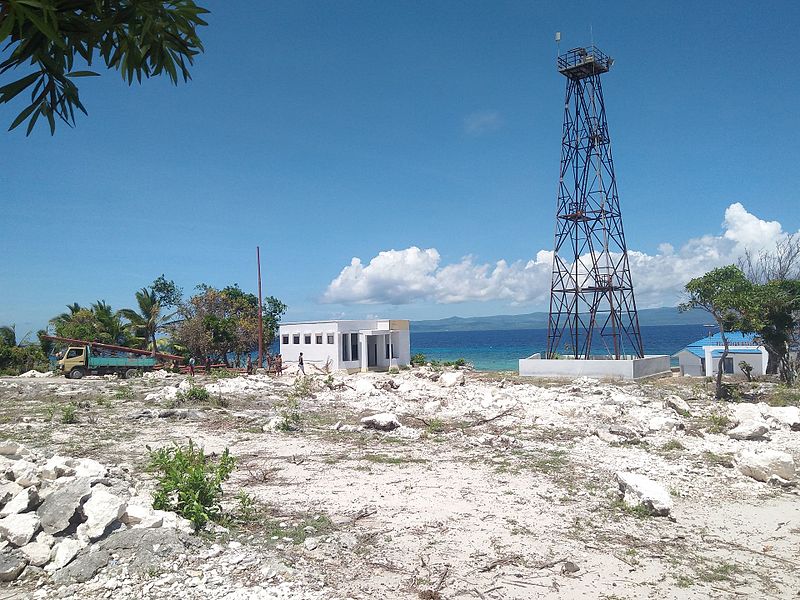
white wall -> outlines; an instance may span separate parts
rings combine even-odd
[[[384,330],[388,335],[390,323],[389,319],[374,320],[332,321],[282,324],[279,329],[280,352],[285,364],[296,363],[302,351],[308,372],[313,372],[309,365],[315,365],[322,369],[329,363],[332,370],[357,370],[366,369],[368,361],[366,339],[368,334],[362,334],[361,331],[376,331],[377,349],[377,368],[384,369],[394,366],[406,366],[410,364],[410,330],[396,330],[391,333],[395,358],[386,359],[385,337]],[[350,347],[352,343],[351,337],[354,333],[357,337],[358,358],[353,361]],[[344,362],[342,341],[344,333],[347,335],[348,355],[351,359]],[[333,343],[328,345],[328,335],[333,335]],[[322,335],[322,344],[317,343],[317,335]],[[306,337],[310,335],[310,343],[306,344]],[[299,343],[295,343],[295,336],[299,336]],[[288,335],[288,343],[284,342]]]
[[[614,360],[592,359],[588,360],[578,359],[541,359],[538,354],[533,357],[519,360],[519,375],[524,376],[555,377],[566,377],[571,378],[583,376],[604,378],[637,379],[653,376],[670,374],[670,357],[666,355],[650,355],[640,359]]]
[[[701,358],[685,350],[678,353],[679,364],[682,375],[695,376],[704,376],[704,371],[703,371]]]
[[[304,360],[307,365],[313,364],[322,369],[329,360],[331,368],[335,370],[340,368],[338,363],[340,337],[337,330],[337,324],[333,322],[320,322],[318,323],[304,323],[285,325],[281,325],[279,329],[280,351],[284,364],[294,363],[298,361],[300,352],[303,352]],[[305,343],[305,335],[311,335],[310,345]],[[333,335],[333,344],[328,344],[328,335]],[[322,335],[322,344],[317,343],[317,335]],[[295,344],[295,338],[299,334],[299,344]],[[284,343],[284,338],[289,335],[288,344]]]

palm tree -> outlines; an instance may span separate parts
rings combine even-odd
[[[111,306],[103,300],[99,300],[91,305],[91,310],[104,331],[108,336],[110,343],[117,344],[124,344],[125,340],[125,328],[122,323],[120,313],[113,311]]]
[[[138,337],[143,340],[145,348],[152,343],[152,352],[154,357],[157,349],[156,334],[175,314],[161,315],[161,308],[154,290],[143,288],[135,294],[139,309],[138,313],[135,309],[120,309],[119,314],[130,322],[130,326]]]
[[[82,310],[82,307],[76,302],[70,305],[67,305],[69,312],[62,313],[55,317],[50,320],[50,323],[58,330],[59,327],[64,325],[70,322],[76,313]]]

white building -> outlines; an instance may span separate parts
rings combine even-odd
[[[719,360],[724,350],[720,334],[716,333],[691,344],[674,355],[678,358],[681,375],[702,376],[712,376],[717,373]],[[757,344],[755,340],[755,334],[747,334],[736,331],[726,333],[729,349],[723,364],[723,374],[741,373],[738,366],[740,362],[747,362],[752,368],[752,375],[757,376],[765,374],[768,362],[768,352],[764,347]]]
[[[322,369],[338,370],[357,371],[379,370],[410,365],[410,329],[408,320],[377,319],[373,320],[351,320],[304,322],[281,324],[279,328],[280,351],[284,364],[296,363],[302,351],[307,372],[313,372],[309,365],[314,365]]]

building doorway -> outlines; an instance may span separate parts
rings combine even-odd
[[[367,336],[367,341],[368,367],[377,367],[378,363],[378,351],[377,336]]]

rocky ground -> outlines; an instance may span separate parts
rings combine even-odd
[[[645,598],[800,598],[800,513],[794,463],[800,458],[800,396],[766,383],[744,384],[735,402],[714,402],[703,379],[675,378],[645,383],[525,380],[509,375],[419,368],[398,373],[269,378],[260,376],[215,379],[161,374],[123,382],[114,378],[0,378],[0,463],[0,585],[0,598],[398,598],[402,599]],[[149,506],[155,476],[147,471],[148,449],[190,440],[218,456],[228,447],[238,464],[224,487],[227,521],[194,535],[186,522]],[[203,385],[209,397],[191,391]]]

